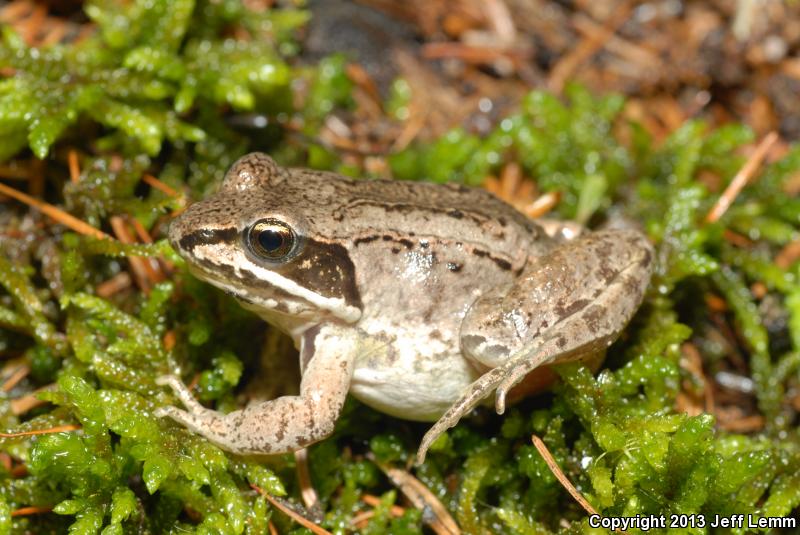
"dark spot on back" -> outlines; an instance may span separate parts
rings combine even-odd
[[[377,235],[370,235],[372,236],[368,236],[357,238],[353,242],[355,246],[359,245],[363,243],[369,243],[378,239],[380,237]]]
[[[511,270],[512,266],[511,263],[501,258],[498,258],[492,255],[488,252],[480,249],[473,250],[473,254],[479,257],[483,258],[487,257],[494,262],[497,266],[506,271]]]
[[[588,299],[580,299],[569,302],[569,304],[565,306],[560,302],[555,311],[558,317],[563,319],[572,315],[576,312],[586,307],[590,302]]]

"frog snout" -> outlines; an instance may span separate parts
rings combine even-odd
[[[179,244],[179,240],[182,233],[179,228],[179,218],[171,220],[168,230],[168,239],[171,245],[176,251],[180,251]]]

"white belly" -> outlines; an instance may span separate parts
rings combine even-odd
[[[435,421],[460,397],[468,385],[478,377],[478,373],[474,370],[451,341],[437,339],[426,332],[426,326],[407,330],[400,338],[402,342],[382,342],[376,339],[365,345],[363,353],[357,359],[350,391],[357,399],[380,411],[403,419],[421,421]]]

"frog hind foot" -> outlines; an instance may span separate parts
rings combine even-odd
[[[453,403],[450,407],[425,434],[418,449],[416,462],[417,466],[423,464],[428,450],[436,439],[450,428],[455,426],[463,416],[469,412],[493,391],[502,380],[504,376],[502,368],[496,368],[487,372],[472,383],[458,400]]]

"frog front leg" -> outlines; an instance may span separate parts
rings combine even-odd
[[[506,393],[531,371],[544,364],[582,359],[605,349],[615,340],[640,304],[649,281],[652,267],[653,248],[639,231],[617,229],[588,233],[564,242],[547,254],[531,263],[513,284],[483,296],[473,304],[465,317],[461,330],[461,349],[465,355],[489,371],[470,385],[464,393],[424,436],[418,454],[418,462],[422,462],[429,445],[483,399],[496,390],[496,407],[498,414],[504,411]]]
[[[169,417],[204,437],[225,450],[240,454],[274,454],[291,452],[319,441],[330,435],[339,416],[350,386],[354,365],[356,351],[347,332],[333,327],[310,329],[302,339],[301,355],[313,349],[313,354],[305,367],[298,396],[287,396],[251,405],[243,409],[224,414],[204,407],[198,403],[179,379],[173,375],[158,378],[157,383],[171,387],[188,410],[182,410],[175,407],[161,407],[154,412],[157,417]]]

